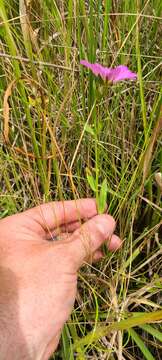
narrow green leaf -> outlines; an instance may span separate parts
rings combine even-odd
[[[104,5],[104,13],[105,11],[104,18],[104,24],[102,40],[102,44],[103,50],[105,50],[109,39],[108,37],[109,25],[110,9],[111,11],[112,1],[110,0],[106,0]]]
[[[62,348],[61,350],[62,356],[64,359],[65,360],[74,360],[74,358],[72,348],[71,338],[69,329],[67,325],[68,324],[65,324],[64,329],[63,329],[61,338],[62,340]]]
[[[105,211],[106,207],[107,197],[108,189],[107,185],[107,181],[108,180],[104,179],[103,184],[102,182],[100,193],[99,192],[98,207],[99,213],[101,214]]]
[[[141,351],[146,359],[149,360],[155,360],[155,359],[151,353],[148,349],[145,344],[141,338],[136,332],[135,330],[131,329],[129,331],[130,335]]]
[[[136,26],[136,49],[137,59],[138,71],[138,75],[140,91],[141,109],[143,121],[143,126],[145,138],[146,141],[147,137],[147,132],[148,128],[147,124],[147,120],[146,105],[144,93],[144,87],[143,83],[142,70],[141,58],[141,54],[140,45],[141,47],[140,40],[140,35],[141,33],[139,27],[139,21],[137,21]],[[137,16],[139,16],[138,13]]]
[[[86,168],[86,174],[88,182],[91,188],[95,193],[96,191],[96,181],[88,168]]]
[[[76,341],[73,346],[75,350],[78,346],[82,346],[86,345],[91,342],[95,342],[97,341],[108,334],[112,331],[125,330],[127,330],[133,327],[142,325],[148,323],[162,320],[162,310],[159,310],[161,311],[157,311],[148,313],[143,313],[139,315],[132,313],[132,316],[126,319],[119,322],[115,322],[107,326],[98,326],[95,331],[90,332],[90,333],[83,338]]]
[[[162,334],[161,332],[150,325],[146,324],[147,325],[143,325],[139,327],[141,328],[150,334],[155,338],[161,342],[162,342]]]
[[[89,126],[88,123],[85,127],[85,131],[92,135],[93,136],[95,136],[95,133],[91,126]]]

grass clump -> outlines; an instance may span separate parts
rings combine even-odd
[[[97,265],[84,267],[80,272],[77,297],[75,309],[62,334],[61,343],[53,359],[160,359],[161,343],[161,296],[162,282],[161,278],[162,180],[162,152],[161,141],[162,116],[161,111],[160,42],[161,0],[139,1],[72,1],[9,1],[0,0],[0,100],[1,104],[0,119],[1,128],[0,149],[0,213],[1,217],[20,211],[44,201],[92,196],[100,196],[101,184],[105,184],[109,212],[116,218],[118,226],[117,231],[123,241],[123,246],[119,253],[111,255],[107,253],[103,261]],[[124,82],[111,86],[103,82],[79,66],[79,60],[86,58],[92,62],[98,61],[106,66],[129,65],[133,71],[138,71],[138,82]],[[94,178],[96,189],[91,186]],[[147,324],[140,319],[147,318]],[[128,326],[131,320],[134,327]]]

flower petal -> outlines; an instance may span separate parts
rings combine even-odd
[[[85,60],[81,60],[80,63],[84,66],[88,68],[97,76],[101,76],[104,80],[108,80],[114,82],[112,83],[116,83],[116,82],[128,79],[133,79],[133,80],[137,78],[137,74],[129,70],[127,66],[121,65],[118,66],[114,68],[111,68],[105,67],[97,63],[92,64]]]
[[[129,70],[127,66],[121,65],[117,66],[116,68],[112,69],[111,70],[110,76],[109,80],[113,81],[114,83],[120,81],[127,79],[135,79],[137,78],[137,74]]]

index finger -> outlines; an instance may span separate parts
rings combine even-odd
[[[88,198],[84,199],[63,201],[50,202],[43,204],[28,210],[24,213],[29,216],[35,221],[46,231],[50,230],[51,231],[57,227],[71,223],[77,221],[89,219],[97,214],[97,210],[96,203],[95,199]]]

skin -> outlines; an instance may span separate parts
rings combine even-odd
[[[122,241],[114,234],[115,226],[115,221],[109,214],[97,215],[96,202],[92,199],[83,199],[75,201],[55,202],[44,204],[19,214],[8,217],[0,221],[0,338],[0,360],[21,360],[25,359],[32,360],[47,360],[57,347],[62,329],[72,311],[76,295],[77,285],[77,273],[80,267],[87,261],[98,260],[102,257],[101,246],[106,240],[109,244],[109,249],[113,251],[120,247]],[[50,240],[55,237],[55,241]]]

